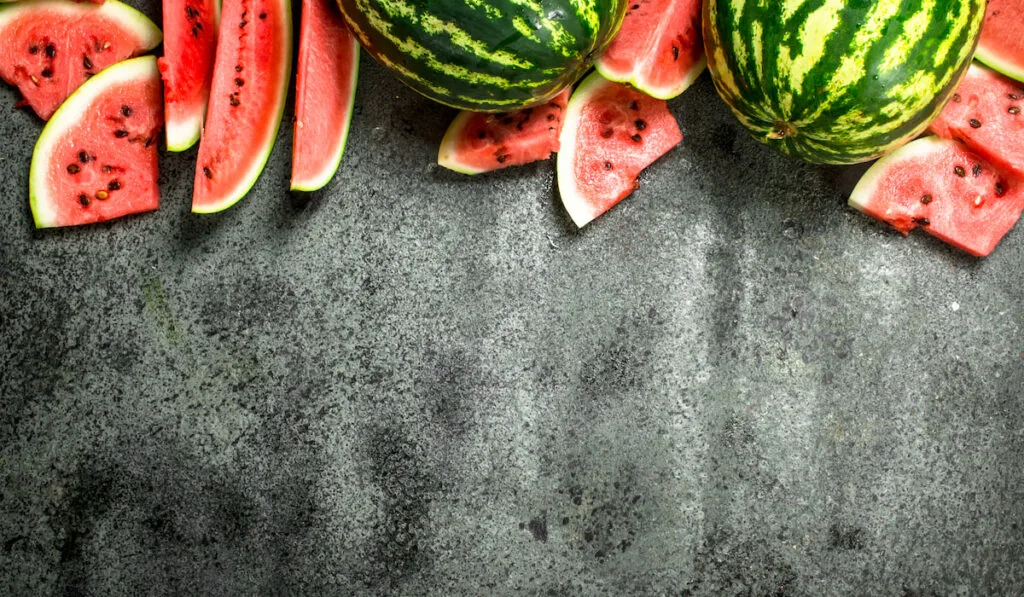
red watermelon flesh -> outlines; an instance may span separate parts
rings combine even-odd
[[[668,109],[666,101],[654,98],[627,86],[606,80],[599,72],[594,72],[583,81],[570,98],[560,140],[560,151],[557,157],[557,180],[562,203],[577,226],[583,227],[637,189],[639,173],[681,142],[683,137],[675,118]]]
[[[198,141],[205,116],[211,84],[218,32],[220,0],[163,0],[164,56],[159,59],[159,65],[164,84],[164,93],[167,145],[169,151],[185,151]]]
[[[1019,81],[1024,81],[1024,0],[988,0],[985,17],[976,51],[975,58],[1002,73]]]
[[[348,136],[354,104],[358,73],[359,45],[346,24],[335,0],[303,0],[297,70],[291,185],[291,190],[312,191],[322,188],[332,179],[340,164]]]
[[[17,86],[23,97],[23,103],[31,107],[44,120],[49,119],[60,104],[88,78],[110,65],[154,48],[161,42],[161,32],[144,14],[116,0],[109,0],[103,4],[75,3],[60,0],[24,0],[0,6],[0,77],[9,84]]]
[[[499,114],[462,111],[458,114],[449,127],[442,141],[438,156],[438,164],[449,169],[466,174],[475,174],[547,159],[559,149],[559,136],[561,132],[564,114],[571,90],[567,89],[551,100],[539,106]]]
[[[211,93],[206,120],[198,153],[192,205],[193,213],[210,213],[227,209],[245,196],[260,176],[273,148],[283,114],[292,60],[292,21],[290,0],[223,0]]]
[[[108,68],[86,82],[63,103],[43,129],[34,151],[30,171],[30,202],[36,226],[40,228],[78,225],[108,220],[130,214],[156,210],[159,205],[157,141],[163,122],[161,83],[155,57],[145,56],[124,61]]]
[[[612,42],[595,63],[595,67],[609,80],[630,84],[656,98],[670,99],[684,92],[704,70],[706,62],[701,31],[701,0],[635,0],[628,8],[622,26]]]
[[[927,136],[911,142],[873,164],[854,188],[849,200],[851,206],[879,220],[886,222],[906,236],[913,228],[920,227],[930,234],[975,256],[987,256],[1015,224],[1024,210],[1024,178],[1002,173],[959,142],[934,136]]]
[[[973,62],[950,100],[930,127],[933,132],[942,137],[961,140],[972,150],[998,168],[1024,177],[1024,85],[981,65],[977,62]]]

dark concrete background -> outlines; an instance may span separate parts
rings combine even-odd
[[[251,195],[224,214],[204,218],[188,213],[195,152],[162,156],[164,204],[160,212],[80,229],[37,232],[32,227],[26,192],[29,160],[41,124],[27,111],[0,110],[0,512],[0,586],[13,595],[615,594],[728,595],[1018,595],[1024,593],[1024,231],[1017,227],[988,259],[972,259],[921,234],[905,239],[846,207],[846,195],[863,168],[812,167],[763,149],[741,131],[715,95],[707,75],[671,105],[687,140],[643,175],[640,191],[580,232],[558,204],[551,162],[470,178],[435,167],[436,148],[453,112],[414,96],[365,59],[346,159],[329,189],[305,204],[286,194],[291,132],[285,127],[266,171]],[[1,89],[0,107],[14,104],[14,91]]]

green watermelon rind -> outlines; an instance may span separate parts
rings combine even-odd
[[[126,31],[134,33],[138,38],[142,51],[148,51],[157,47],[162,41],[162,31],[150,18],[135,8],[117,0],[107,0],[102,4],[68,2],[64,0],[0,0],[0,31],[7,21],[16,17],[22,13],[37,10],[55,10],[69,12],[96,11],[102,16],[120,24]]]
[[[268,89],[267,93],[275,93],[275,116],[268,135],[269,142],[259,149],[258,154],[247,171],[243,172],[234,188],[218,202],[207,205],[196,206],[193,202],[191,212],[198,214],[208,214],[219,213],[232,207],[248,194],[258,181],[270,158],[283,120],[293,61],[294,43],[292,6],[290,0],[277,0],[280,4],[284,21],[282,25],[285,36],[285,41],[281,59],[281,79],[276,89]]]
[[[206,112],[207,103],[204,102],[201,110],[197,109],[190,118],[182,120],[175,120],[169,117],[165,119],[165,133],[167,150],[176,153],[187,151],[199,141]],[[214,0],[213,5],[215,9],[215,23],[219,25],[221,0]]]
[[[52,206],[54,201],[44,193],[46,186],[50,163],[49,156],[53,153],[54,144],[59,141],[62,135],[79,122],[81,114],[86,111],[95,100],[109,89],[111,85],[154,77],[159,80],[156,57],[149,55],[122,61],[110,66],[86,81],[67,98],[47,122],[37,140],[31,160],[29,176],[29,202],[36,228],[47,228],[63,225],[56,221]]]

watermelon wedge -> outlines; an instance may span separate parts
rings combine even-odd
[[[273,148],[283,114],[292,61],[292,20],[290,0],[225,0],[223,4],[207,118],[199,148],[193,194],[192,211],[196,213],[211,213],[227,209],[245,196],[260,176]]]
[[[634,0],[629,6],[621,28],[609,46],[596,61],[595,67],[606,79],[631,85],[658,99],[670,99],[679,95],[689,87],[705,69],[706,63],[701,25],[702,0]]]
[[[26,103],[41,119],[48,120],[61,103],[89,77],[117,62],[146,52],[157,46],[162,40],[161,32],[151,20],[135,9],[116,0],[108,0],[101,4],[69,2],[65,0],[23,0],[0,5],[0,77],[9,84],[17,86]]]
[[[359,47],[334,0],[303,0],[296,80],[296,97],[292,163],[291,190],[314,191],[328,184],[338,170],[345,148],[353,111],[358,74]]]
[[[560,149],[557,159],[557,180],[562,203],[577,226],[582,227],[612,207],[636,189],[638,174],[681,142],[683,137],[675,118],[669,111],[665,100],[657,99],[624,85],[606,80],[598,71],[583,80],[570,98],[560,139]]]
[[[159,207],[157,141],[163,122],[161,83],[155,56],[145,56],[124,61],[109,67],[84,83],[62,104],[44,128],[36,144],[30,168],[30,204],[36,226],[40,228],[78,225],[108,220],[131,214],[155,210]]]
[[[539,106],[499,114],[464,111],[459,112],[447,130],[439,149],[438,164],[454,171],[471,175],[547,159],[558,151],[564,113],[572,90],[567,89],[551,100]]]
[[[953,96],[936,119],[929,126],[930,130],[941,137],[961,140],[972,151],[978,154],[999,169],[1024,176],[1024,87],[1024,83],[1020,83],[982,65],[975,60],[969,68]]]
[[[210,91],[218,32],[220,0],[163,0],[164,54],[158,61],[164,84],[164,93],[167,147],[169,151],[179,152],[187,150],[198,141],[205,116]]]
[[[975,58],[992,68],[1018,81],[1024,82],[1024,0],[988,0],[985,17],[975,54]]]
[[[874,163],[857,183],[848,201],[851,206],[879,220],[887,223],[904,235],[918,226],[941,240],[975,256],[987,256],[1014,226],[1024,209],[1024,179],[1002,173],[957,141],[928,136],[911,142]]]

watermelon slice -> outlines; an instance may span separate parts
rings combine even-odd
[[[1013,80],[974,61],[960,83],[954,95],[937,118],[930,125],[930,130],[942,137],[962,140],[968,148],[987,160],[995,167],[1024,176],[1024,90],[1024,84]]]
[[[158,61],[164,84],[164,93],[167,147],[171,151],[178,152],[187,150],[199,140],[209,97],[218,32],[220,0],[163,0],[164,54]]]
[[[683,137],[677,122],[668,109],[666,101],[655,98],[624,85],[606,80],[598,71],[583,80],[569,100],[557,158],[557,180],[562,203],[577,226],[582,227],[629,195],[637,186],[639,173],[681,142]]]
[[[701,30],[702,0],[635,0],[629,6],[621,28],[609,46],[596,61],[595,68],[609,80],[630,84],[655,98],[670,99],[679,95],[689,87],[705,69],[706,61]]]
[[[349,131],[354,104],[358,73],[359,46],[344,20],[335,0],[303,0],[296,81],[296,99],[292,163],[291,190],[314,191],[325,186],[333,177],[341,162]]]
[[[162,36],[155,24],[140,12],[116,0],[109,0],[103,4],[75,3],[64,0],[24,0],[0,5],[0,78],[19,89],[26,103],[41,119],[48,120],[60,104],[90,76],[117,62],[146,52],[160,44]]]
[[[1024,32],[1021,27],[1024,22],[1024,0],[988,0],[985,17],[975,54],[975,58],[996,70],[1016,80],[1024,82]]]
[[[905,235],[919,226],[932,235],[975,256],[987,256],[1008,231],[1012,229],[1024,209],[1024,179],[1001,173],[957,141],[928,136],[911,142],[879,160],[868,169],[852,191],[849,201],[851,206],[879,220],[886,222]]]
[[[108,220],[130,214],[156,210],[159,206],[157,141],[163,122],[161,83],[155,56],[145,56],[124,61],[110,67],[85,82],[57,110],[44,128],[36,144],[30,168],[30,205],[37,228],[78,225]]]
[[[292,21],[290,0],[224,0],[223,5],[207,119],[199,147],[191,211],[198,213],[211,213],[227,209],[245,196],[258,179],[271,153],[283,114],[292,61]]]
[[[564,112],[571,92],[568,88],[551,100],[539,106],[498,114],[462,111],[457,115],[447,130],[441,144],[438,156],[438,164],[454,171],[470,175],[547,159],[559,149],[559,136],[561,132]]]

